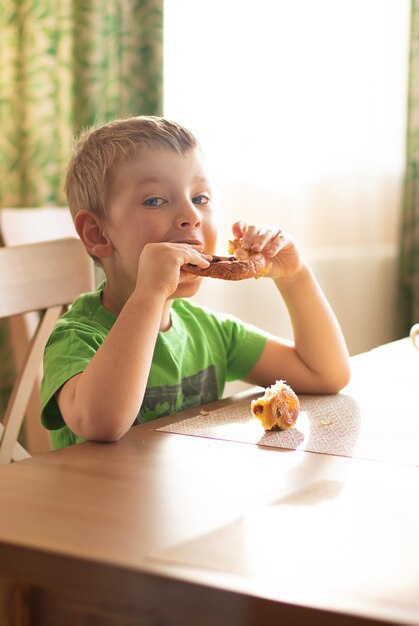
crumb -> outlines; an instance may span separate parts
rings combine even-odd
[[[205,416],[209,415],[209,412],[204,410],[200,410],[200,413],[199,414],[203,416]]]
[[[333,420],[322,420],[320,421],[320,425],[325,426],[329,426],[335,424],[337,420],[335,419],[331,419]]]

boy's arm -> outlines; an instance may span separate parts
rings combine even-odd
[[[284,379],[296,391],[302,393],[336,393],[348,383],[350,374],[348,351],[340,327],[332,310],[308,265],[299,276],[288,282],[275,281],[282,295],[289,312],[294,334],[294,343],[274,338],[269,338],[261,356],[247,377],[248,382],[266,387],[279,379]]]
[[[201,254],[188,245],[164,244],[147,244],[141,254],[135,288],[123,307],[107,337],[85,370],[65,383],[57,395],[58,405],[66,423],[75,434],[86,439],[109,441],[117,440],[131,427],[140,410],[147,383],[156,341],[165,307],[171,306],[168,299],[177,289],[179,282],[194,279],[192,275],[179,270],[186,263],[193,263],[206,268],[208,263]]]
[[[294,342],[287,342],[278,338],[269,338],[260,358],[246,378],[248,382],[266,387],[279,379],[283,379],[297,391],[301,393],[335,393],[347,384],[350,376],[349,357],[345,341],[339,324],[313,273],[293,240],[284,232],[272,229],[254,226],[247,227],[242,221],[233,226],[233,231],[236,237],[243,237],[244,246],[255,251],[262,251],[272,262],[272,268],[268,275],[273,279],[283,298],[289,313],[294,335]]]

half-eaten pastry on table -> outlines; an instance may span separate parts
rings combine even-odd
[[[293,389],[280,379],[273,385],[265,390],[264,395],[256,399],[251,402],[251,410],[253,414],[261,423],[265,430],[285,430],[291,428],[295,423],[299,414],[300,406],[298,398]]]

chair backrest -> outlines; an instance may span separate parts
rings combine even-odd
[[[68,305],[81,293],[94,289],[94,266],[78,238],[67,238],[46,242],[0,248],[0,319],[33,311],[40,311],[39,323],[31,340],[22,368],[17,377],[8,403],[2,425],[0,425],[0,465],[29,455],[16,443],[25,414],[27,404],[41,366],[45,344],[56,321]]]
[[[67,207],[49,207],[33,208],[0,208],[0,235],[1,243],[6,246],[12,246],[77,236],[70,212]],[[26,356],[29,344],[39,321],[39,315],[35,312],[13,317],[7,321],[8,335],[8,348],[11,354],[15,372],[19,370]],[[42,453],[51,449],[51,445],[49,435],[39,422],[40,406],[40,397],[39,393],[42,371],[40,371],[27,406],[27,413],[24,424],[23,436],[25,445],[32,454]]]

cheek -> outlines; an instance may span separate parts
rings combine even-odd
[[[213,222],[206,224],[205,232],[205,236],[206,252],[210,254],[214,254],[215,250],[217,238],[217,231],[216,224]]]
[[[138,221],[138,228],[142,236],[150,242],[154,242],[154,243],[166,241],[167,235],[173,227],[173,218],[168,211],[160,211],[156,210],[147,212],[141,214]]]

